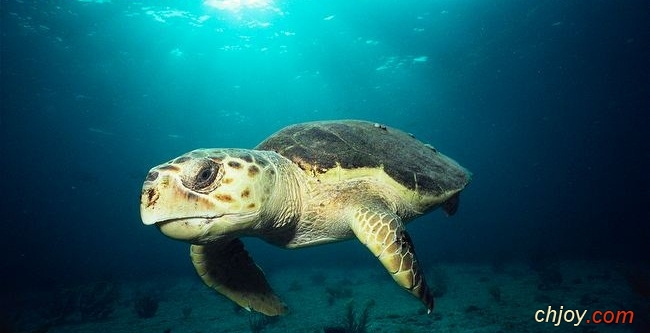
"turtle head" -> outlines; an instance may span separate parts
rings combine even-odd
[[[146,177],[141,194],[141,217],[144,225],[157,225],[162,233],[171,238],[198,244],[210,242],[228,236],[238,236],[253,232],[260,223],[260,217],[264,203],[268,200],[275,181],[275,167],[258,152],[244,149],[198,149],[151,169]]]

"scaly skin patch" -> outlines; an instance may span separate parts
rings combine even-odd
[[[428,288],[422,272],[419,267],[411,240],[398,216],[384,208],[379,203],[367,207],[363,207],[355,212],[351,227],[357,237],[381,262],[397,283],[423,302],[428,312],[432,311],[434,304],[433,298]]]

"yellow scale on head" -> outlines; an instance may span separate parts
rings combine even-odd
[[[229,211],[232,212],[257,209],[260,201],[259,195],[265,193],[259,181],[262,173],[262,171],[257,164],[248,162],[239,158],[227,157],[222,162],[222,166],[225,170],[224,176],[219,187],[211,195],[216,200],[230,206]]]

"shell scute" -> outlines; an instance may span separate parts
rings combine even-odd
[[[455,162],[409,134],[394,128],[366,121],[350,120],[323,121],[304,123],[288,126],[275,133],[258,145],[255,149],[275,151],[297,164],[301,169],[312,174],[322,173],[337,166],[346,169],[371,168],[382,168],[388,176],[409,189],[430,193],[435,195],[450,191],[461,189],[469,182],[470,173]]]

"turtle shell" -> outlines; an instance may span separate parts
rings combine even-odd
[[[470,179],[470,173],[454,161],[439,152],[435,148],[416,139],[411,135],[397,129],[371,122],[355,120],[340,120],[302,123],[289,126],[278,131],[259,144],[255,149],[274,151],[293,161],[304,170],[315,174],[322,173],[338,165],[344,169],[365,168],[383,168],[384,172],[396,181],[411,190],[437,195],[462,189],[467,185]]]

